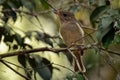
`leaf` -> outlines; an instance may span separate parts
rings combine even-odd
[[[10,13],[10,15],[8,16],[12,17],[13,21],[15,22],[17,19],[17,15],[15,11],[11,10]]]
[[[44,34],[38,31],[33,31],[36,33],[35,37],[39,42],[39,40],[43,40],[44,38]]]
[[[115,29],[113,27],[114,24],[112,22],[110,26],[112,27],[108,33],[103,37],[102,42],[104,47],[107,48],[108,48],[108,47],[110,44],[114,39],[115,33]]]
[[[95,26],[94,25],[97,20],[100,16],[101,15],[107,10],[108,10],[108,6],[104,5],[104,6],[97,7],[92,13],[90,17],[90,20],[93,25],[94,28]]]
[[[48,3],[44,0],[40,0],[41,3],[44,9],[49,9],[49,7]]]
[[[114,39],[115,31],[114,26],[114,22],[112,22],[112,18],[109,16],[105,16],[107,17],[102,18],[99,24],[99,27],[97,32],[97,36],[98,42],[102,42],[102,43],[105,48],[109,48],[108,47],[113,40]]]
[[[13,42],[14,38],[13,36],[9,35],[5,35],[4,42]]]
[[[9,0],[11,1],[8,0],[7,3],[11,8],[16,9],[20,8],[21,5],[22,7],[21,1],[19,0]]]
[[[18,55],[18,61],[25,69],[26,67],[26,59],[25,55]]]
[[[26,37],[31,38],[32,34],[32,32],[30,31],[26,31],[28,32],[25,32]]]
[[[108,16],[104,16],[106,17],[103,17],[100,21],[98,25],[98,30],[96,34],[98,34],[96,36],[98,41],[101,42],[103,37],[110,31],[113,26],[110,26],[113,20],[112,17]]]
[[[34,48],[30,45],[28,44],[25,44],[24,42],[23,47],[23,48],[27,49],[25,48],[27,47],[31,49]]]
[[[72,54],[68,51],[63,51],[63,52],[66,56],[67,58],[71,65],[72,63],[73,65],[73,58]]]
[[[12,37],[11,33],[12,29],[10,26],[7,25],[3,27],[5,28],[4,35],[11,35]]]
[[[73,75],[75,76],[67,76],[66,79],[69,80],[83,80],[85,79],[81,76],[83,75],[77,74]]]
[[[53,67],[49,60],[45,59],[47,58],[42,58],[42,62],[48,67],[51,73],[53,72]]]
[[[32,58],[29,58],[29,62],[31,66],[35,70],[35,72],[38,72],[39,75],[45,80],[50,80],[52,76],[52,73],[51,73],[52,71],[50,69],[52,69],[51,67],[52,67],[52,65],[50,66],[50,64],[47,63],[50,63],[49,60],[40,57],[39,55],[31,55]],[[46,65],[47,64],[47,65]],[[48,66],[49,66],[49,67]]]
[[[114,41],[116,44],[120,44],[120,35],[118,34],[116,34],[115,37]]]
[[[7,30],[3,27],[0,27],[0,33],[1,37],[3,35],[5,35],[6,31]]]
[[[53,43],[51,39],[49,38],[45,38],[44,41],[46,43],[53,47]]]
[[[34,70],[36,67],[36,65],[35,58],[31,58],[29,55],[28,60],[30,65]]]
[[[81,76],[83,75],[77,74],[76,73],[75,78],[77,78],[77,80],[83,80],[85,79]]]
[[[5,15],[4,16],[2,19],[6,24],[8,20],[11,16],[14,22],[15,22],[17,18],[17,15],[15,11],[14,11],[9,7],[7,7],[9,8],[3,7],[3,11],[1,12]],[[5,9],[6,11],[4,11]],[[7,10],[8,10],[9,11],[7,11]]]
[[[4,42],[13,42],[14,37],[12,36],[10,30],[12,29],[8,26],[3,26],[5,27],[0,27],[0,35],[2,39],[2,34],[4,37]]]
[[[15,50],[18,49],[18,45],[14,44],[16,45],[13,45],[13,49]]]
[[[21,0],[21,2],[23,5],[24,6],[30,11],[33,11],[35,7],[35,3],[34,0]]]
[[[24,68],[28,68],[27,62],[26,62],[28,58],[26,55],[18,55],[18,61]],[[30,80],[32,75],[32,70],[28,70],[24,69],[25,72],[28,78],[29,76]]]
[[[18,45],[23,46],[24,44],[24,38],[23,38],[18,34],[16,33],[14,36],[15,40],[17,41]]]

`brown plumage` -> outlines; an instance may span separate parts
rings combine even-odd
[[[58,15],[58,16],[60,20],[60,24],[61,22],[60,27],[60,33],[63,39],[67,46],[71,46],[72,44],[76,45],[72,48],[78,48],[78,45],[84,45],[84,37],[83,39],[84,35],[84,31],[83,30],[77,22],[74,17],[73,13],[66,11],[59,11],[55,13]],[[84,65],[83,64],[82,57],[83,51],[79,51],[77,50],[73,52],[77,59],[79,63],[79,66],[77,64],[75,60],[74,59],[75,63],[75,68],[74,66],[75,71],[79,71],[84,72],[86,71]],[[80,66],[80,68],[78,67]]]

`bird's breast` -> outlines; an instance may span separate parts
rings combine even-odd
[[[74,23],[63,23],[62,25],[61,23],[60,32],[62,37],[67,46],[70,46],[71,44],[76,42],[76,44],[83,44],[84,41],[83,36],[84,38],[84,33],[80,26],[78,24]]]

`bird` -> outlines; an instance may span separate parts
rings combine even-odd
[[[61,35],[63,40],[68,47],[72,45],[73,45],[73,48],[77,48],[77,49],[81,47],[78,47],[84,45],[84,32],[82,28],[75,18],[73,13],[69,11],[65,11],[59,10],[54,12],[56,13],[54,14],[57,14],[60,22],[60,29],[59,31]],[[72,51],[72,52],[76,58],[74,58],[78,60],[72,60],[75,62],[73,62],[74,68],[75,71],[79,71],[83,73],[86,72],[85,66],[84,66],[82,58],[83,54],[83,50],[74,50],[76,51]],[[77,61],[78,61],[79,64],[77,64]]]

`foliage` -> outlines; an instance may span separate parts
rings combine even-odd
[[[53,38],[57,37],[56,36],[54,37],[44,32],[37,31],[30,31],[22,32],[26,35],[25,36],[21,36],[17,31],[15,31],[13,26],[9,24],[10,19],[14,24],[17,20],[19,15],[20,16],[22,20],[22,14],[30,15],[35,18],[38,22],[40,22],[38,16],[38,15],[34,14],[38,12],[36,8],[37,8],[38,4],[41,8],[42,6],[41,11],[44,10],[46,11],[50,9],[50,5],[47,2],[47,0],[7,0],[1,0],[0,3],[1,8],[0,19],[1,19],[0,26],[0,42],[2,42],[2,41],[7,45],[9,46],[9,52],[12,48],[13,50],[22,49],[33,49],[33,46],[29,44],[25,43],[25,39],[27,38],[31,39],[31,37],[34,37],[37,41],[41,41],[47,44],[51,47],[54,47]],[[97,5],[99,4],[98,2],[96,6],[92,5],[97,2],[95,0],[88,0],[89,4],[94,6],[94,8],[92,8],[92,12],[90,16],[90,20],[93,28],[97,29],[96,33],[96,37],[98,43],[102,45],[99,46],[106,48],[107,49],[109,49],[109,47],[113,42],[116,43],[120,43],[120,11],[119,6],[116,8],[115,9],[111,7],[113,3],[108,0],[105,0],[103,4],[102,5]],[[52,77],[53,73],[53,69],[55,69],[59,71],[59,69],[54,67],[53,66],[49,60],[38,55],[34,54],[30,55],[29,54],[25,55],[18,55],[17,57],[18,61],[24,68],[28,68],[29,66],[33,69],[27,70],[25,70],[26,74],[28,78],[32,79],[33,72],[34,74],[35,72],[34,78],[36,78],[36,72],[40,76],[45,80],[50,80]],[[78,80],[83,80],[83,76],[79,75],[81,74],[77,74],[73,76],[69,76],[65,79],[71,80],[75,78]],[[75,5],[73,6],[72,7],[73,11],[75,11],[79,9],[75,7],[80,7]],[[64,45],[65,46],[61,41],[61,43],[57,45],[60,47]],[[61,40],[58,36],[56,41]],[[73,0],[72,3],[75,1],[76,0]],[[53,4],[52,4],[53,6],[55,5]],[[16,42],[16,44],[13,43]],[[67,9],[70,10],[72,9]],[[83,1],[84,3],[84,0]],[[12,44],[14,45],[11,45]]]
[[[52,44],[48,38],[49,38],[49,34],[48,36],[47,34],[36,31],[32,31],[22,32],[26,35],[24,37],[20,35],[17,31],[14,30],[12,25],[9,25],[9,21],[11,18],[14,23],[17,21],[18,16],[22,16],[22,8],[26,8],[29,11],[28,14],[30,13],[32,17],[32,11],[33,13],[35,9],[36,4],[35,6],[35,3],[37,3],[33,0],[28,1],[30,0],[1,0],[0,3],[1,7],[2,6],[1,12],[2,17],[1,18],[2,22],[0,28],[0,41],[2,41],[2,37],[4,36],[4,37],[3,41],[9,46],[9,50],[13,49],[16,50],[20,48],[21,49],[25,49],[30,48],[30,49],[34,48],[29,44],[26,44],[25,41],[26,37],[27,38],[31,39],[33,33],[37,33],[33,36],[39,41],[40,40],[46,42],[48,42],[48,44],[52,45]],[[25,69],[27,77],[30,78],[31,78],[33,72],[37,73],[45,80],[50,80],[52,76],[53,68],[53,67],[49,60],[46,59],[39,56],[40,55],[34,55],[31,59],[31,56],[27,55],[28,56],[22,55],[18,55],[18,61],[24,68],[28,68],[29,65],[33,68],[33,70],[27,71]],[[40,3],[41,1],[42,6],[46,9],[48,9],[48,6],[44,0],[39,0]],[[17,43],[18,44],[14,44],[14,43],[15,40]],[[38,19],[36,18],[38,17],[33,15],[36,19]],[[11,44],[13,44],[15,45],[11,46]],[[28,66],[27,61],[29,64]]]
[[[119,25],[119,17],[120,19],[119,13],[119,9],[112,9],[110,5],[110,1],[108,5],[108,1],[107,0],[106,4],[98,7],[93,11],[90,17],[92,23],[95,28],[95,24],[96,24],[98,29],[96,37],[97,37],[98,41],[98,42],[102,43],[105,48],[108,48],[110,44],[111,44],[114,39],[115,35],[116,37],[115,33],[117,32],[116,29],[116,27],[119,32],[119,29],[117,27],[119,27],[118,23]]]

